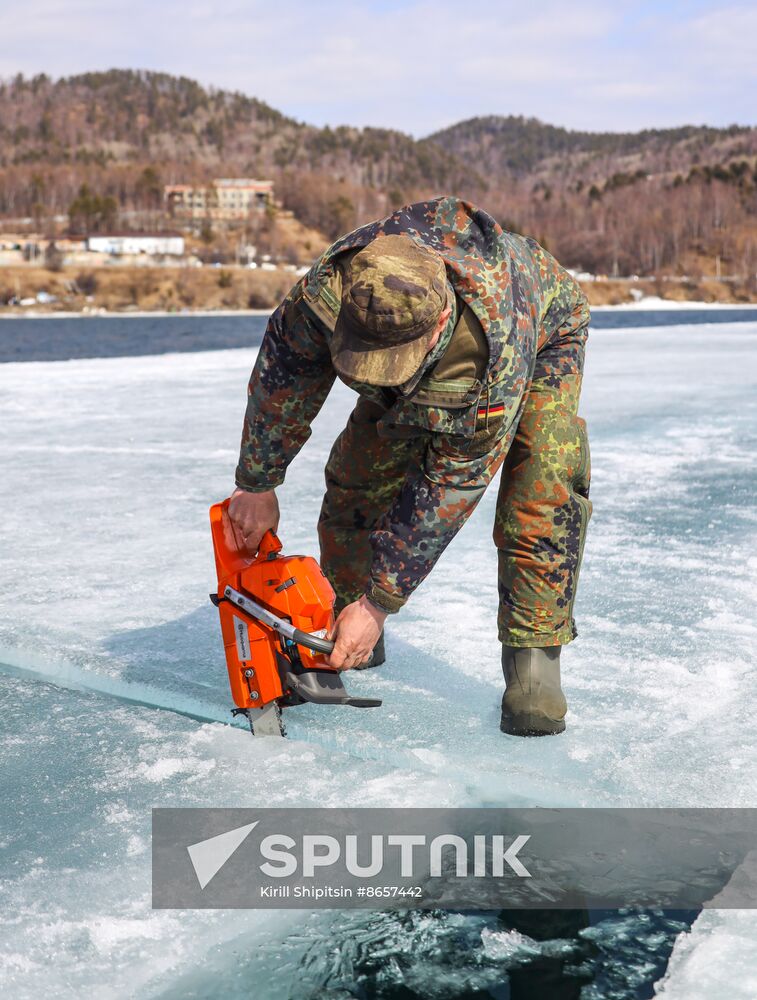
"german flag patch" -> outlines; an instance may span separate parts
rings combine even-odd
[[[494,404],[487,406],[486,404],[478,406],[477,413],[477,417],[484,418],[488,415],[489,417],[500,416],[505,412],[505,403],[500,403],[498,404]]]

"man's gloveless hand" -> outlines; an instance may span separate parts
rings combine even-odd
[[[329,635],[329,639],[335,641],[335,647],[326,662],[329,666],[342,670],[347,670],[366,662],[369,658],[381,634],[387,614],[379,609],[364,596],[358,600],[346,606],[339,615]]]
[[[261,540],[267,530],[277,531],[280,517],[278,501],[274,490],[252,493],[237,488],[231,496],[228,508],[228,515],[238,550],[253,556],[257,553]]]

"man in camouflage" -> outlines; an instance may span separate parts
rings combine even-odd
[[[584,422],[577,415],[589,314],[586,298],[570,275],[532,239],[503,231],[488,214],[452,196],[402,208],[384,220],[358,228],[329,247],[271,316],[252,376],[230,517],[241,544],[254,552],[265,530],[279,523],[275,489],[283,482],[287,466],[309,436],[310,427],[337,375],[359,394],[358,403],[326,462],[326,490],[319,522],[322,566],[338,597],[331,665],[345,669],[383,660],[383,625],[387,616],[399,611],[474,509],[502,465],[494,531],[499,561],[499,634],[506,685],[500,728],[514,735],[540,735],[563,731],[566,705],[560,684],[559,649],[577,635],[572,614],[587,522],[591,514],[589,453]]]

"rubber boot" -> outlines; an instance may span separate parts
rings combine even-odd
[[[522,736],[537,736],[557,734],[565,730],[564,717],[568,707],[560,683],[560,646],[545,647],[517,648],[503,645],[502,662],[506,688],[502,701],[502,712],[500,729],[507,734]]]
[[[353,669],[360,670],[379,666],[385,662],[384,630],[382,630],[380,637],[373,650],[371,660],[357,666]]]

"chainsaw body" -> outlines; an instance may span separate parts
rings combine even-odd
[[[239,552],[228,518],[228,501],[211,506],[210,517],[219,589],[210,597],[219,611],[231,693],[237,711],[247,714],[254,732],[262,710],[273,708],[278,721],[281,707],[307,702],[372,707],[382,704],[378,700],[351,698],[343,686],[340,673],[324,662],[334,646],[326,637],[334,622],[334,592],[316,560],[309,556],[283,556],[281,543],[273,532],[266,532],[255,558]],[[269,721],[265,726],[258,725],[259,732],[276,730]]]

